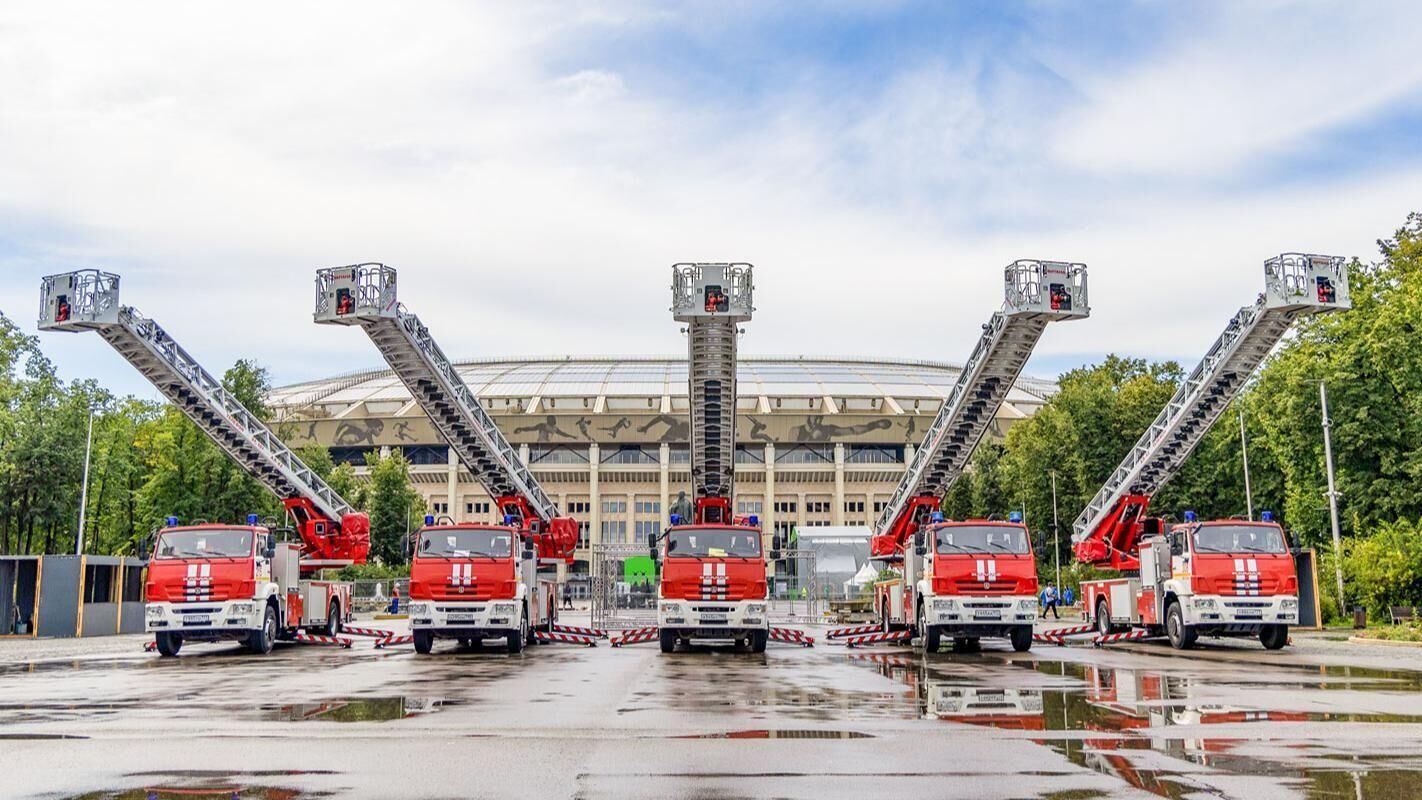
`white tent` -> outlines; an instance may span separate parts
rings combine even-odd
[[[852,597],[858,594],[860,588],[867,584],[873,583],[877,579],[879,572],[874,566],[872,562],[866,562],[852,578],[844,584],[845,591],[846,595]]]

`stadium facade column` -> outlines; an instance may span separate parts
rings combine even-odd
[[[845,486],[845,449],[843,443],[834,443],[834,491],[833,504],[831,510],[831,520],[833,525],[841,527],[844,523]]]
[[[670,445],[662,442],[659,446],[658,460],[659,464],[659,494],[660,508],[659,520],[665,524],[670,507],[670,466],[669,462],[670,454]]]
[[[775,447],[773,443],[767,442],[765,446],[764,465],[765,471],[762,510],[762,530],[773,535],[775,531]]]
[[[589,545],[596,545],[602,543],[601,522],[601,509],[599,479],[600,453],[598,444],[594,442],[589,444],[588,454],[589,472]]]
[[[454,449],[451,447],[447,449],[447,501],[448,515],[456,522],[464,522],[463,509],[458,496],[458,481],[459,461]]]

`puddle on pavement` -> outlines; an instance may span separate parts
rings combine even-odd
[[[1422,738],[1410,732],[1383,743],[1357,742],[1370,753],[1341,752],[1339,742],[1314,730],[1294,737],[1286,730],[1260,728],[1257,737],[1244,732],[1261,723],[1422,723],[1422,715],[1348,710],[1335,691],[1359,692],[1359,704],[1373,707],[1390,696],[1422,693],[1422,674],[1346,667],[1285,668],[1254,664],[1252,673],[1231,665],[1182,663],[1180,669],[1128,669],[1088,663],[1021,658],[960,660],[941,656],[878,654],[872,657],[850,655],[847,660],[905,685],[912,702],[899,705],[901,715],[1016,732],[1042,732],[1031,740],[1055,750],[1072,762],[1162,797],[1254,797],[1249,780],[1262,780],[1280,788],[1280,797],[1409,799],[1422,797]],[[1295,708],[1268,708],[1250,703],[1251,693],[1263,694],[1273,700],[1281,689],[1296,702]],[[1208,736],[1211,725],[1229,726],[1228,735]],[[1317,710],[1323,701],[1341,710]],[[1328,693],[1324,698],[1309,698],[1308,692]]]
[[[797,730],[755,729],[725,732],[682,735],[671,737],[677,739],[796,739],[841,740],[875,738],[872,734],[856,731],[824,730],[801,729]]]
[[[143,787],[120,790],[101,790],[71,796],[66,800],[193,800],[197,798],[227,800],[311,800],[333,796],[329,791],[309,791],[271,785],[280,782],[281,777],[335,774],[327,770],[310,771],[262,771],[242,774],[220,771],[208,771],[132,773],[129,778],[150,778]]]
[[[358,698],[334,699],[317,702],[262,706],[264,718],[284,721],[377,722],[396,720],[433,713],[445,707],[463,705],[468,701],[445,698],[425,698],[392,697],[388,698]]]

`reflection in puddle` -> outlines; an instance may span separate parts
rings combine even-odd
[[[841,740],[875,738],[871,734],[855,731],[819,730],[786,730],[754,729],[716,733],[693,734],[671,737],[680,739],[802,739]]]
[[[431,713],[443,707],[463,705],[466,701],[454,699],[394,697],[390,698],[362,698],[336,699],[311,703],[300,703],[277,706],[263,706],[266,718],[286,721],[377,722],[396,720]]]
[[[1422,798],[1422,748],[1409,738],[1368,747],[1379,755],[1338,752],[1338,744],[1314,730],[1292,739],[1287,729],[1272,729],[1267,736],[1240,734],[1237,727],[1224,737],[1202,733],[1214,724],[1253,727],[1259,723],[1422,723],[1422,715],[1310,710],[1322,704],[1307,692],[1367,687],[1376,692],[1422,692],[1422,675],[1374,670],[1322,667],[1302,672],[1297,681],[1279,681],[1275,675],[1259,681],[1197,676],[1184,664],[1180,671],[1125,669],[1083,663],[1013,659],[1009,663],[897,655],[847,660],[907,685],[922,718],[1013,731],[1042,732],[1030,738],[1065,756],[1069,761],[1160,796],[1174,798],[1205,796],[1253,798],[1265,789],[1282,798]],[[1281,709],[1248,705],[1251,688],[1289,689],[1298,707]],[[1279,693],[1260,694],[1275,700]]]

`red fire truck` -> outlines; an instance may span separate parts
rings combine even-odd
[[[415,535],[411,568],[409,610],[414,647],[418,653],[429,654],[436,639],[455,639],[466,647],[490,638],[503,639],[508,652],[519,653],[532,640],[535,629],[551,632],[556,616],[556,567],[572,561],[578,533],[576,520],[562,515],[421,322],[397,301],[397,271],[385,265],[371,263],[318,270],[315,319],[318,323],[361,326],[464,465],[493,500],[502,524],[466,521],[438,524],[432,515]]]
[[[299,636],[303,630],[318,630],[333,636],[351,613],[351,584],[319,579],[320,570],[365,562],[369,549],[369,520],[330,488],[154,321],[119,303],[119,276],[94,270],[83,270],[43,278],[39,327],[44,330],[98,332],[241,467],[282,499],[294,527],[280,528],[259,524],[254,514],[244,524],[179,524],[173,516],[157,534],[146,584],[146,630],[156,634],[157,648],[165,656],[175,656],[185,642],[242,641],[254,652],[269,653],[275,641]],[[294,533],[299,541],[277,541],[284,534]]]
[[[1288,642],[1288,627],[1298,622],[1298,578],[1284,531],[1266,511],[1260,519],[1199,521],[1193,512],[1185,511],[1183,524],[1168,525],[1160,518],[1146,516],[1152,497],[1174,474],[1296,318],[1351,307],[1344,258],[1286,253],[1265,263],[1266,289],[1251,306],[1242,308],[1074,523],[1074,552],[1079,561],[1122,571],[1122,577],[1083,584],[1084,607],[1102,635],[1130,628],[1151,636],[1166,636],[1175,649],[1191,648],[1199,635],[1258,637],[1265,648],[1279,649]]]
[[[1005,304],[993,316],[909,464],[900,483],[877,520],[871,540],[871,556],[894,566],[898,576],[876,584],[875,606],[886,632],[905,629],[916,631],[927,651],[936,651],[946,635],[958,649],[974,649],[982,637],[1007,637],[1018,652],[1030,649],[1038,602],[1036,566],[1028,533],[1018,513],[1006,520],[947,521],[939,510],[940,500],[960,475],[1049,322],[1088,317],[1086,266],[1061,262],[1022,260],[1009,265],[1004,271]]]

